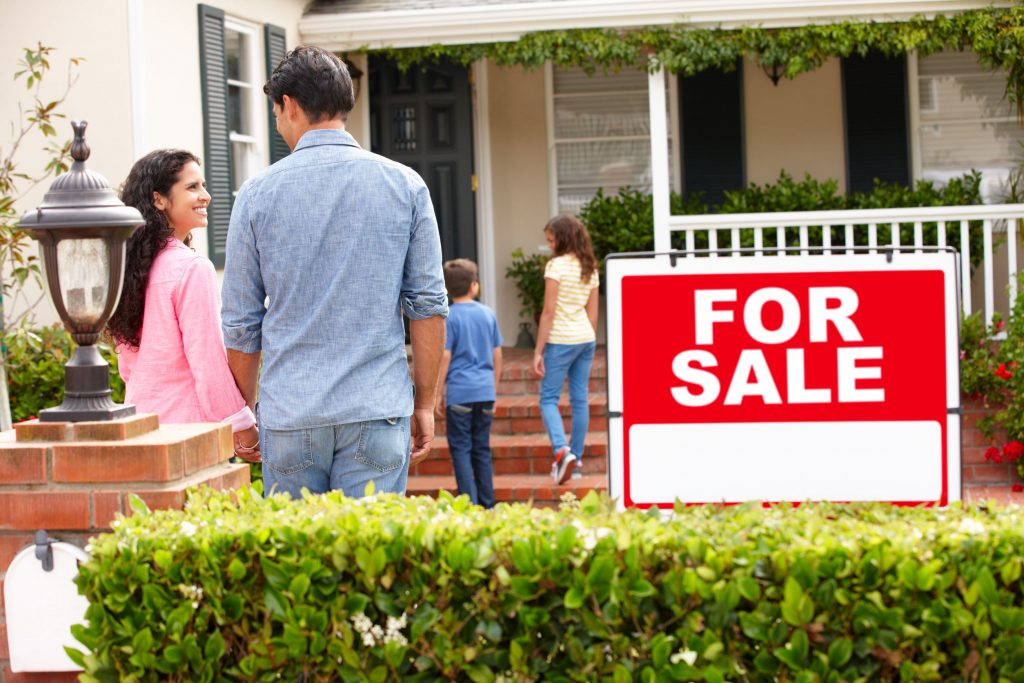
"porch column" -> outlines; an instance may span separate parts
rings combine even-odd
[[[654,234],[654,249],[658,252],[665,252],[671,250],[670,229],[670,177],[668,163],[668,143],[664,69],[655,56],[650,56],[652,69],[649,69],[649,99],[651,162],[651,177],[653,204]]]

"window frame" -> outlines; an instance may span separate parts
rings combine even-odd
[[[264,116],[266,109],[260,84],[261,75],[265,70],[262,40],[263,27],[229,15],[224,16],[225,45],[227,45],[227,32],[232,31],[245,36],[241,47],[245,54],[239,68],[244,66],[247,73],[243,74],[248,80],[236,80],[226,77],[226,87],[240,87],[244,94],[248,92],[246,105],[240,113],[249,126],[250,134],[245,134],[234,131],[229,131],[229,141],[232,146],[232,161],[235,184],[240,187],[243,183],[268,165],[267,151],[264,142],[268,136],[268,124]],[[242,164],[236,165],[234,151],[236,145],[243,145],[246,150]],[[237,191],[232,187],[232,196],[237,195]],[[230,96],[228,102],[230,108]]]

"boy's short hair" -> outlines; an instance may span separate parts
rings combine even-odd
[[[443,266],[445,284],[449,297],[454,298],[466,296],[469,292],[472,284],[478,281],[478,272],[477,265],[471,260],[463,258],[446,261]]]

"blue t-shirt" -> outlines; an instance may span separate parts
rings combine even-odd
[[[463,404],[495,400],[493,349],[502,345],[502,339],[494,312],[478,302],[451,304],[446,324],[447,334],[445,348],[452,353],[447,376],[447,404]]]

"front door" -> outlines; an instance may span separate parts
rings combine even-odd
[[[403,73],[391,61],[371,56],[369,63],[369,90],[372,151],[410,167],[420,174],[429,189],[439,226],[443,258],[477,258],[473,182],[472,116],[469,74],[466,68],[450,62],[413,66]]]

